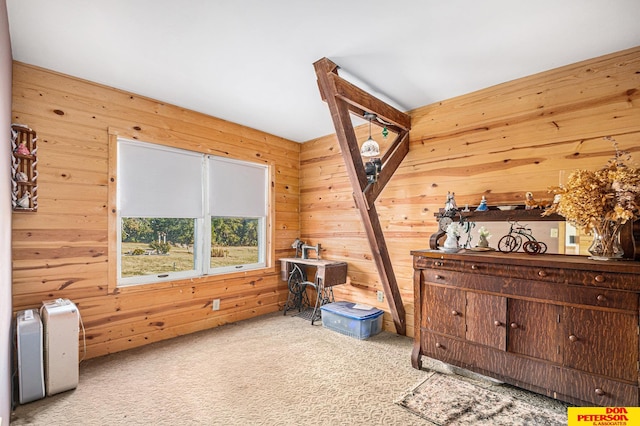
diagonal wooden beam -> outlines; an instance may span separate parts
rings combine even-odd
[[[401,112],[351,83],[337,75],[338,66],[326,58],[319,61],[327,60],[331,69],[327,74],[332,93],[347,102],[349,110],[354,114],[364,119],[364,112],[375,112],[376,115],[388,123],[388,128],[398,133],[401,130],[410,130],[411,125],[410,120],[410,116]],[[319,87],[323,101],[327,101],[326,97],[321,88]],[[382,126],[382,124],[375,122],[371,123]],[[317,85],[321,86],[319,80]]]
[[[355,204],[359,211],[371,250],[390,309],[397,334],[406,335],[406,314],[374,202],[409,150],[410,117],[338,76],[338,66],[325,57],[314,63],[318,84],[322,98],[328,105],[341,149],[341,153],[345,162],[347,174],[352,185]],[[363,117],[366,112],[373,113],[389,124],[389,127],[399,135],[382,158],[383,165],[377,182],[372,184],[368,182],[354,129],[350,117],[350,113]]]
[[[409,116],[401,112],[349,82],[332,73],[328,75],[329,79],[333,80],[332,84],[336,91],[335,95],[343,100],[353,107],[370,112],[375,112],[376,115],[385,121],[401,129],[408,130],[411,125]]]

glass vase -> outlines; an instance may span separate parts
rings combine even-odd
[[[614,260],[622,258],[624,253],[620,243],[620,232],[622,225],[621,221],[601,220],[596,223],[592,229],[593,241],[588,250],[591,255],[593,255],[588,258],[598,260]]]

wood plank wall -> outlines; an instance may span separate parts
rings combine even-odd
[[[407,335],[413,335],[413,295],[411,250],[428,248],[429,236],[436,231],[435,211],[444,206],[447,191],[455,192],[458,205],[476,206],[484,194],[490,204],[523,204],[524,193],[531,190],[538,199],[549,199],[548,188],[559,183],[561,170],[567,174],[578,168],[596,169],[604,165],[614,152],[611,143],[603,140],[604,136],[614,136],[621,148],[633,152],[636,165],[640,163],[640,47],[631,49],[541,73],[433,104],[411,111],[412,121],[410,152],[377,201],[377,207],[407,314]],[[349,262],[349,284],[334,287],[336,299],[366,303],[385,310],[385,329],[393,331],[388,305],[377,301],[376,292],[382,288],[354,202],[335,134],[303,143],[301,153],[301,217],[302,239],[311,244],[321,243],[325,250],[324,257]],[[367,127],[357,129],[362,141],[367,138]],[[378,132],[376,138],[380,143],[383,139]],[[500,236],[494,236],[493,246]]]
[[[275,258],[292,256],[291,243],[299,234],[299,160],[300,144],[235,124],[129,93],[20,63],[13,62],[13,122],[27,124],[38,134],[39,208],[37,213],[13,212],[13,310],[39,307],[44,299],[69,298],[79,306],[86,331],[88,358],[119,351],[184,334],[276,311],[283,305],[287,294],[286,283],[279,280],[280,264],[274,259],[272,268],[265,270],[179,282],[157,287],[140,287],[115,294],[108,291],[108,262],[116,260],[108,258],[108,131],[130,138],[230,156],[242,159],[266,161],[273,165],[275,196],[275,237],[272,254]],[[210,306],[214,298],[221,298],[221,310],[213,312]]]

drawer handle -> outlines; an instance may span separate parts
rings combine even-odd
[[[438,342],[435,344],[436,348],[443,348],[443,345],[440,343]]]
[[[458,311],[454,310],[452,310],[451,313],[453,316],[457,316],[460,315]]]
[[[538,270],[538,276],[542,277],[546,277],[547,275],[547,274],[544,270],[540,270],[539,272]]]
[[[471,266],[472,271],[473,270],[478,270],[479,268],[477,265],[473,264]]]
[[[596,394],[600,396],[606,395],[605,394],[605,392],[600,388],[596,388],[595,391]]]
[[[520,327],[519,326],[516,322],[512,322],[510,325],[510,326],[512,329],[516,329]]]
[[[601,294],[597,296],[597,300],[601,302],[606,301],[606,296],[605,296]]]
[[[569,340],[572,342],[574,342],[578,341],[578,337],[572,334],[572,335],[569,336]]]
[[[436,274],[435,277],[436,280],[442,280],[444,277],[441,275]]]
[[[498,327],[502,325],[502,323],[500,321],[496,320],[495,319],[494,324],[497,328]]]
[[[595,279],[595,281],[599,283],[603,283],[605,281],[605,277],[602,275],[596,275],[594,279]]]
[[[434,261],[434,266],[443,266],[443,262],[437,261],[435,263]]]

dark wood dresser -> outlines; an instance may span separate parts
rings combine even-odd
[[[639,329],[640,261],[594,261],[582,256],[507,254],[496,252],[462,252],[450,254],[432,250],[411,251],[414,263],[415,331],[412,366],[420,369],[423,355],[491,377],[539,393],[577,405],[590,406],[638,406],[640,402],[639,379]]]

